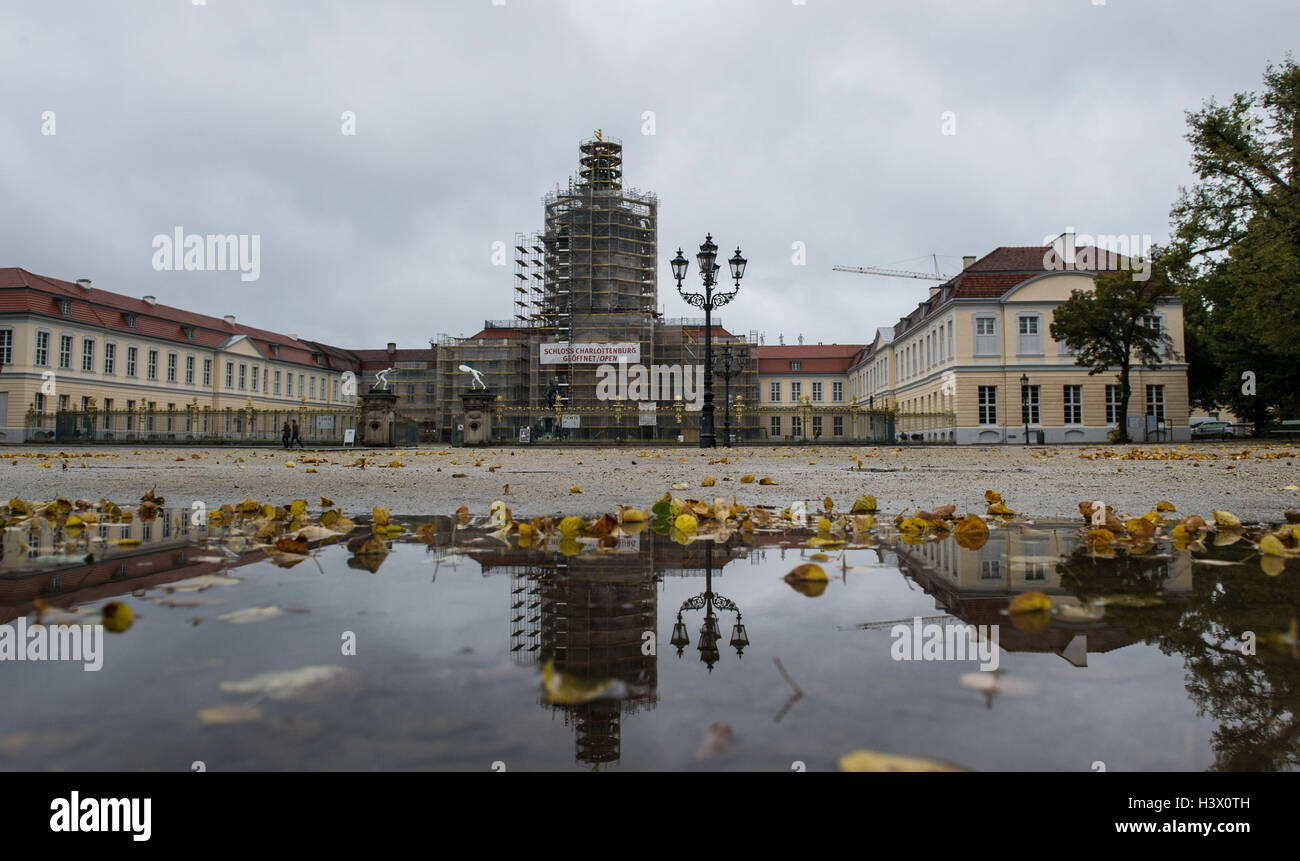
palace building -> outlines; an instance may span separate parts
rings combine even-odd
[[[878,330],[874,341],[859,354],[849,372],[850,398],[858,410],[884,406],[898,412],[898,426],[912,440],[966,443],[1025,443],[1026,424],[1031,443],[1104,442],[1120,421],[1119,383],[1114,373],[1092,374],[1076,363],[1076,356],[1049,336],[1053,312],[1075,290],[1091,290],[1099,266],[1114,255],[1095,249],[1073,249],[1073,237],[1067,234],[1048,246],[1000,247],[981,258],[966,257],[962,273],[930,290],[929,297],[892,327]],[[1133,441],[1188,440],[1189,405],[1181,303],[1173,296],[1161,298],[1148,322],[1170,335],[1171,348],[1157,368],[1133,367],[1130,377],[1132,394],[1127,421]],[[869,436],[868,417],[860,414],[853,432],[857,437]]]
[[[89,280],[69,282],[15,268],[0,268],[0,440],[14,443],[29,439],[80,438],[180,439],[247,432],[250,414],[268,426],[257,431],[268,438],[278,437],[280,422],[293,411],[325,412],[354,406],[354,397],[341,390],[341,363],[321,346],[287,335],[237,323],[233,316],[217,318],[159,304],[153,296],[135,298],[93,287]]]

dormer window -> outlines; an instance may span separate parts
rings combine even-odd
[[[123,315],[126,326],[131,329],[136,329],[136,315],[133,313],[128,313],[124,312]]]
[[[272,355],[276,357],[280,357],[280,348],[278,344],[271,344],[270,347]]]
[[[792,360],[790,363],[790,370],[797,371],[801,369],[801,362],[798,360]]]
[[[60,310],[62,315],[67,316],[71,316],[72,306],[71,301],[67,299],[62,299],[60,302]]]
[[[182,326],[183,333],[187,340],[193,341],[195,331],[194,327],[190,326]]]

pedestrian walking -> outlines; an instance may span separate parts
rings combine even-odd
[[[292,423],[291,436],[289,448],[292,450],[294,442],[296,443],[300,449],[305,448],[300,437],[299,425],[295,419]]]
[[[282,447],[286,449],[290,448],[291,432],[290,423],[286,420],[283,425],[282,430]]]

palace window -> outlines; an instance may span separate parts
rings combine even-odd
[[[1082,385],[1065,385],[1063,389],[1064,411],[1063,419],[1065,424],[1082,424]]]
[[[1117,425],[1120,420],[1121,397],[1120,396],[1120,386],[1115,384],[1108,384],[1106,387],[1106,423],[1109,425]]]
[[[1036,315],[1022,315],[1017,318],[1018,332],[1018,355],[1042,355],[1042,350],[1040,327],[1040,317]]]
[[[997,425],[997,386],[978,386],[978,420],[980,425]]]
[[[1039,408],[1040,404],[1040,386],[1034,385],[1032,386],[1023,386],[1022,411],[1022,424],[1040,424]]]
[[[992,316],[981,316],[975,318],[975,356],[989,356],[1000,355],[997,338],[997,318]]]
[[[1163,423],[1165,419],[1165,385],[1146,385],[1146,415],[1153,417],[1159,423]]]

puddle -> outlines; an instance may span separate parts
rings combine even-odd
[[[193,526],[183,510],[125,523],[90,523],[73,539],[39,516],[5,530],[0,575],[0,625],[97,622],[106,602],[126,603],[133,615],[126,631],[104,634],[101,670],[87,673],[77,661],[0,661],[0,768],[19,770],[189,770],[196,760],[210,770],[452,769],[831,770],[852,751],[871,750],[981,770],[1193,770],[1290,769],[1300,753],[1297,560],[1261,557],[1255,536],[1178,546],[1166,536],[1129,547],[1090,548],[1082,521],[991,523],[987,539],[973,548],[947,530],[921,538],[886,526],[840,539],[812,529],[731,531],[696,541],[646,522],[566,544],[558,532],[522,550],[516,534],[494,536],[486,519],[395,517],[385,536],[372,538],[368,516],[349,537],[320,529],[304,547],[257,545],[251,527]],[[979,660],[927,660],[918,641],[914,660],[895,660],[904,633],[958,624],[997,627],[996,672],[981,671]],[[1051,608],[1012,613],[1012,601],[1031,592],[1045,595]],[[826,580],[786,582],[790,570],[811,562]]]

